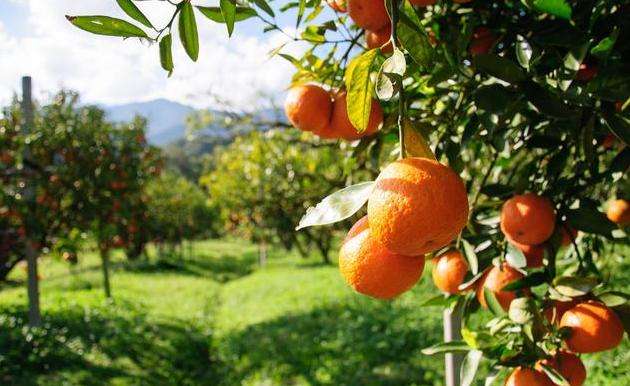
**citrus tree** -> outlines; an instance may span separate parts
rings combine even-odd
[[[487,383],[503,377],[507,385],[582,385],[587,373],[578,355],[614,349],[623,339],[622,319],[628,321],[628,295],[611,291],[622,272],[610,272],[610,247],[629,244],[623,228],[629,223],[628,184],[630,125],[628,110],[630,93],[627,1],[526,0],[522,1],[353,0],[328,2],[331,11],[318,1],[289,2],[273,8],[263,0],[248,2],[220,1],[219,7],[195,6],[188,0],[163,5],[173,8],[173,19],[162,29],[154,27],[131,1],[117,1],[128,15],[147,28],[108,18],[88,16],[67,18],[76,26],[94,33],[159,41],[162,67],[172,72],[172,28],[176,20],[181,44],[193,61],[199,56],[197,16],[225,24],[230,35],[237,21],[256,16],[268,31],[280,31],[311,46],[300,56],[287,55],[282,46],[272,52],[289,60],[297,68],[285,106],[289,121],[298,128],[324,140],[335,140],[343,146],[356,146],[357,153],[371,152],[385,166],[375,180],[349,186],[329,196],[300,219],[299,228],[334,223],[354,215],[367,201],[367,217],[357,222],[341,245],[339,266],[344,277],[356,291],[375,298],[390,299],[409,289],[421,276],[426,256],[435,258],[433,273],[436,286],[446,294],[430,300],[462,314],[461,341],[446,342],[427,349],[426,353],[467,352],[461,368],[462,384],[470,385],[482,358],[493,368]],[[276,11],[295,14],[297,33],[283,30],[274,19]],[[476,314],[489,315],[487,324],[474,324]]]

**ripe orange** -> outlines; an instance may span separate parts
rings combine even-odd
[[[355,223],[348,233],[341,247],[339,258],[339,269],[346,282],[358,292],[378,299],[391,299],[412,288],[421,276],[424,268],[424,256],[407,256],[390,252],[386,249],[372,237],[367,216],[365,216]]]
[[[383,121],[383,113],[382,109],[377,101],[373,99],[368,127],[363,132],[359,133],[349,120],[347,109],[347,105],[346,92],[343,91],[338,93],[333,104],[332,115],[330,122],[330,129],[335,136],[341,138],[348,140],[356,140],[368,135],[374,134],[379,128]]]
[[[330,93],[319,86],[310,84],[308,85],[302,85],[291,88],[285,102],[285,112],[291,124],[300,130],[317,132],[325,129],[328,125],[330,120],[332,109],[332,102]]]
[[[477,288],[477,298],[483,308],[487,308],[487,303],[485,298],[484,289],[485,288],[489,289],[494,295],[504,310],[508,310],[511,302],[516,298],[516,293],[513,291],[503,291],[502,289],[507,285],[519,279],[523,278],[523,274],[510,266],[506,263],[504,263],[499,267],[493,266],[484,276],[481,280],[480,284]]]
[[[432,276],[434,284],[442,291],[453,295],[461,291],[457,288],[462,284],[468,270],[468,265],[461,252],[455,250],[451,250],[433,259],[433,263]]]
[[[327,4],[334,10],[338,12],[343,13],[347,12],[346,1],[344,0],[326,0]]]
[[[410,3],[415,6],[419,6],[423,7],[435,4],[436,2],[436,0],[410,0]]]
[[[506,237],[521,244],[534,245],[540,244],[547,240],[553,233],[555,225],[555,221],[556,217],[554,208],[551,202],[547,198],[531,193],[515,196],[504,203],[501,213],[501,229]]]
[[[514,370],[506,380],[505,386],[554,386],[554,383],[541,371],[529,368],[519,367]]]
[[[431,159],[411,157],[393,162],[383,169],[376,181],[375,187],[368,201],[368,214],[374,237],[392,252],[408,255],[415,255],[428,253],[448,245],[459,233],[468,221],[468,199],[463,181],[451,168]]]
[[[390,41],[391,33],[391,24],[389,24],[377,31],[366,30],[366,44],[369,49],[380,48],[382,53],[390,53],[393,51],[393,47]]]
[[[565,312],[574,307],[580,301],[576,300],[564,302],[560,301],[555,301],[550,306],[543,308],[543,315],[550,323],[558,325],[563,316]]]
[[[471,56],[475,56],[480,54],[484,54],[488,53],[494,44],[496,40],[494,35],[491,30],[486,27],[478,27],[473,33],[469,47],[469,52]]]
[[[545,253],[545,249],[544,245],[528,245],[519,243],[508,238],[508,242],[509,242],[521,251],[524,255],[526,259],[528,268],[538,268],[543,266],[543,261]]]
[[[617,140],[615,135],[609,133],[605,136],[603,138],[601,142],[602,149],[609,150],[615,147]]]
[[[385,7],[385,2],[382,0],[348,0],[347,3],[348,14],[355,24],[364,29],[368,30],[377,31],[386,26],[390,21],[388,14]]]
[[[595,64],[582,63],[579,67],[579,69],[576,74],[576,76],[575,76],[577,80],[583,82],[587,82],[594,78],[598,73],[598,68]]]
[[[609,220],[617,224],[622,225],[626,225],[630,224],[630,203],[623,199],[617,199],[609,204],[607,212],[607,216]]]
[[[567,327],[571,328],[571,335],[566,341],[568,348],[572,351],[578,353],[589,353],[603,351],[614,348],[619,345],[623,337],[624,331],[623,326],[618,316],[609,308],[605,305],[601,303],[593,301],[588,301],[578,304],[563,314],[559,327]]]
[[[559,373],[568,381],[570,386],[581,386],[583,385],[587,375],[585,366],[579,357],[572,353],[565,351],[560,351],[552,358],[543,360],[539,362],[536,367],[537,369],[543,371],[539,368],[542,363],[555,369]]]

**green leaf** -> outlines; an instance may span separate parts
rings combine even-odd
[[[492,76],[512,84],[520,82],[526,79],[526,76],[518,65],[508,59],[492,54],[482,54],[476,56],[474,60],[476,67],[482,71]]]
[[[434,59],[435,53],[433,48],[424,32],[417,29],[417,27],[412,27],[407,23],[402,22],[398,26],[398,38],[401,44],[409,54],[414,62],[415,62],[424,70],[431,69],[436,64]]]
[[[386,59],[380,69],[377,78],[376,93],[380,100],[390,100],[398,91],[402,82],[402,77],[406,70],[406,61],[403,53],[399,50],[395,49],[392,55]]]
[[[478,259],[473,247],[466,239],[462,239],[463,251],[468,264],[470,270],[473,275],[477,275],[478,271]]]
[[[518,324],[526,324],[534,320],[535,317],[536,307],[535,301],[532,298],[524,297],[513,299],[510,305],[508,313],[509,319]]]
[[[522,251],[517,248],[511,243],[507,242],[506,260],[509,265],[515,268],[523,268],[527,266],[527,261],[525,256]]]
[[[593,290],[598,284],[597,278],[593,277],[562,276],[554,279],[553,283],[554,287],[557,292],[564,296],[572,297],[584,296]]]
[[[476,350],[470,350],[467,354],[463,360],[460,368],[460,372],[461,386],[470,386],[473,382],[480,362],[483,356],[482,351]]]
[[[615,307],[623,305],[627,303],[630,299],[630,295],[617,291],[608,291],[597,295],[598,299],[609,307]]]
[[[233,33],[236,14],[236,4],[229,0],[220,0],[221,13],[225,22],[227,29],[229,38],[232,34]]]
[[[534,8],[541,12],[548,13],[567,20],[570,20],[572,15],[572,10],[569,4],[564,0],[533,0],[533,4]]]
[[[619,114],[613,114],[605,118],[611,131],[616,136],[628,147],[630,143],[630,120],[623,116]]]
[[[197,6],[196,8],[205,16],[209,19],[215,22],[220,23],[226,23],[220,7],[211,7]],[[237,6],[236,9],[234,21],[239,22],[257,16],[256,10],[248,7],[243,7]]]
[[[116,0],[120,8],[129,16],[149,28],[154,28],[150,21],[147,18],[133,2],[132,0]]]
[[[506,315],[506,313],[503,309],[501,305],[492,291],[487,288],[484,287],[483,292],[484,290],[484,297],[489,309],[494,315],[498,316],[502,316]]]
[[[419,307],[423,307],[438,306],[443,307],[449,304],[452,300],[447,297],[443,295],[437,295],[435,296],[430,298],[420,303]]]
[[[479,109],[493,113],[502,113],[507,109],[508,105],[514,101],[514,95],[501,85],[497,84],[488,85],[479,87],[474,93],[475,104]]]
[[[520,65],[529,71],[531,57],[533,52],[532,48],[529,42],[521,35],[517,35],[517,42],[515,46],[517,59]]]
[[[533,82],[526,82],[523,90],[529,101],[531,103],[541,112],[554,117],[563,118],[569,118],[574,116],[574,112],[567,104],[554,94],[548,90]]]
[[[171,73],[172,74],[174,66],[173,62],[172,51],[172,35],[167,33],[161,40],[159,44],[160,60],[162,68],[168,72],[170,77]]]
[[[301,38],[309,42],[316,43],[322,43],[326,41],[325,35],[326,29],[320,26],[310,25],[305,28],[301,35]]]
[[[461,341],[452,341],[450,342],[441,342],[426,348],[422,350],[422,353],[426,355],[432,355],[440,353],[465,352],[472,350],[465,342]]]
[[[373,85],[370,76],[371,68],[377,54],[377,49],[373,49],[363,53],[352,61],[348,66],[346,70],[347,108],[349,119],[358,132],[363,132],[368,126],[371,110],[373,89]]]
[[[300,25],[302,19],[305,11],[306,9],[306,5],[307,1],[305,0],[299,0],[298,10],[296,22],[296,27]]]
[[[524,277],[518,280],[512,282],[503,287],[503,291],[514,291],[537,286],[546,283],[547,276],[544,271],[537,271],[531,273]]]
[[[275,14],[273,10],[268,4],[265,0],[253,0],[254,5],[255,4],[271,17],[275,17]]]
[[[619,30],[615,29],[610,36],[603,39],[596,45],[590,50],[591,54],[595,56],[601,60],[605,60],[610,54],[617,40],[619,34]]]
[[[106,16],[66,16],[66,19],[75,26],[85,31],[100,35],[111,36],[148,38],[148,35],[140,28],[126,21],[119,19]]]
[[[566,211],[567,219],[571,226],[577,230],[611,237],[613,231],[618,227],[605,216],[606,215],[599,211],[597,208],[590,205],[582,205],[576,209],[570,209]]]
[[[510,186],[496,183],[497,184],[491,184],[484,186],[481,190],[481,192],[489,197],[498,197],[498,198],[510,196],[514,193],[514,188]]]
[[[545,364],[541,364],[541,367],[544,372],[555,385],[562,386],[570,386],[569,382],[557,371],[553,368],[552,367]]]
[[[196,21],[193,8],[190,2],[187,0],[180,4],[181,9],[179,17],[179,33],[181,42],[187,54],[193,61],[197,61],[199,53],[199,41]]]
[[[563,68],[559,75],[560,81],[559,85],[562,90],[565,91],[568,89],[577,73],[582,62],[587,54],[590,43],[591,42],[587,42],[574,49],[570,50],[565,56],[563,63]]]
[[[306,213],[301,219],[295,230],[299,230],[306,227],[331,224],[347,219],[361,209],[367,201],[373,189],[374,182],[370,181],[349,186],[333,193],[325,198],[314,207],[308,208]]]

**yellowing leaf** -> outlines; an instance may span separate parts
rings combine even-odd
[[[345,79],[347,91],[347,108],[349,119],[358,132],[362,132],[367,128],[371,111],[372,97],[374,87],[370,75],[372,65],[377,54],[377,49],[373,49],[365,52],[351,61],[346,70]]]
[[[405,156],[427,158],[432,159],[436,159],[435,155],[420,130],[413,125],[409,120],[405,119],[403,122],[403,128],[405,144]]]

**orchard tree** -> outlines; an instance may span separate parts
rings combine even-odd
[[[130,1],[118,1],[128,15],[146,26],[145,30],[123,21],[91,16],[67,18],[76,26],[94,33],[158,40],[163,68],[173,72],[171,30],[176,20],[183,48],[194,61],[199,55],[196,14],[225,24],[230,35],[236,21],[257,16],[269,31],[279,31],[312,45],[300,57],[290,56],[280,47],[273,52],[294,63],[296,71],[285,107],[291,124],[324,140],[331,139],[369,153],[381,141],[374,158],[387,163],[375,181],[352,185],[326,198],[301,220],[298,228],[335,223],[351,216],[367,202],[367,217],[356,223],[341,246],[339,267],[345,279],[357,291],[376,298],[390,299],[409,289],[421,275],[426,257],[434,257],[434,282],[446,295],[433,300],[463,315],[460,341],[447,342],[427,349],[425,353],[468,352],[461,368],[462,384],[470,385],[483,357],[494,371],[487,382],[504,377],[506,385],[583,385],[587,373],[578,355],[614,349],[623,339],[622,319],[628,321],[628,295],[609,291],[622,272],[607,272],[610,245],[627,245],[628,195],[630,78],[629,1],[526,0],[522,1],[352,0],[327,2],[334,13],[323,10],[327,5],[314,1],[291,2],[274,11],[264,0],[239,3],[220,1],[220,7],[193,6],[190,0],[171,3],[174,17],[164,29],[156,29]],[[296,17],[297,34],[282,29],[275,20],[275,12],[292,12]],[[487,310],[493,315],[488,324],[477,326],[470,315]],[[389,138],[397,138],[398,148],[392,151]]]

